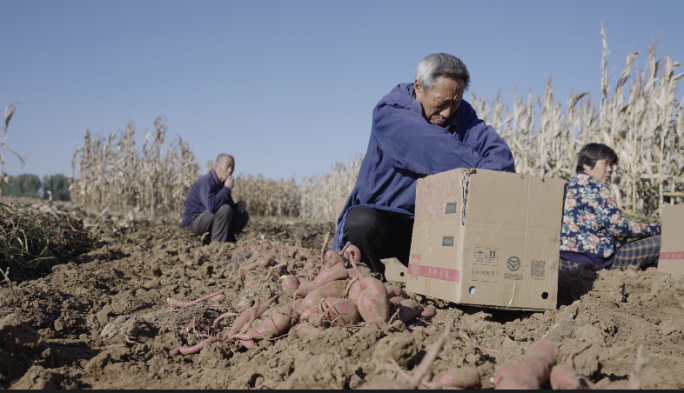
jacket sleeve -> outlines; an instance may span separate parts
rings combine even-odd
[[[462,143],[444,128],[427,123],[421,116],[411,111],[386,105],[376,109],[374,129],[377,142],[382,154],[392,162],[394,167],[423,175],[429,175],[457,168],[478,168],[511,172],[515,171],[514,160],[509,147],[491,126],[487,126],[483,121],[477,118],[475,111],[465,102],[465,106],[457,118],[457,122],[465,125],[462,129],[466,136]]]
[[[493,127],[486,125],[484,121],[478,118],[474,110],[470,106],[469,117],[467,124],[466,137],[463,142],[467,144],[484,159],[478,168],[510,172],[515,172],[515,168],[514,159],[510,148],[506,142],[502,139]]]
[[[632,222],[625,219],[622,215],[617,205],[606,188],[597,190],[594,197],[595,209],[599,221],[607,230],[613,236],[619,238],[641,238],[661,234],[661,226],[653,224]]]
[[[422,175],[429,175],[457,168],[467,168],[480,167],[486,163],[470,146],[460,142],[444,128],[426,123],[424,119],[412,111],[387,105],[381,105],[375,110],[374,117],[373,133],[384,160],[388,159],[393,167]]]
[[[200,190],[200,201],[205,208],[213,214],[223,205],[227,204],[234,208],[235,208],[235,204],[233,201],[230,188],[224,187],[217,191],[212,189],[212,187],[207,183],[202,186]]]

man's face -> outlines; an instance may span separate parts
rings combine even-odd
[[[215,163],[215,169],[217,176],[222,182],[230,176],[232,176],[234,168],[234,162],[232,158],[227,157],[223,157]]]
[[[426,92],[423,87],[416,79],[415,84],[415,91],[416,99],[421,102],[423,110],[423,115],[429,123],[443,127],[447,120],[457,109],[462,101],[465,88],[464,84],[462,80],[455,80],[448,77],[438,77],[436,81],[436,85],[430,90]]]

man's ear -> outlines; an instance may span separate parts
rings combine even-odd
[[[417,81],[419,80],[415,80],[414,83],[414,89],[416,97],[417,99],[419,96],[422,97],[424,92],[423,90],[423,86]]]

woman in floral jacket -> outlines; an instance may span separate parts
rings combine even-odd
[[[576,176],[571,179],[567,186],[561,235],[560,270],[568,270],[586,268],[594,270],[602,268],[617,269],[636,268],[653,264],[657,262],[660,250],[661,225],[635,223],[625,219],[618,208],[607,187],[618,159],[616,153],[606,145],[593,143],[584,146],[579,153]],[[623,241],[627,239],[641,239],[627,243]]]

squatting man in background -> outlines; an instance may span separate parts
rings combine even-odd
[[[385,273],[381,259],[395,257],[408,267],[417,179],[456,168],[478,168],[514,172],[514,160],[510,149],[493,128],[477,117],[475,110],[462,97],[470,82],[469,71],[461,60],[449,54],[439,53],[427,56],[418,65],[414,83],[400,83],[377,104],[374,110],[369,145],[361,166],[355,187],[351,193],[339,218],[333,248],[340,249],[349,241],[360,249],[362,261],[370,263],[374,272]]]
[[[235,235],[243,230],[249,219],[246,202],[241,200],[235,203],[231,194],[236,182],[232,176],[235,164],[234,156],[227,154],[220,154],[216,160],[214,170],[195,181],[190,190],[186,199],[182,225],[185,229],[200,235],[209,231],[211,242],[218,242],[235,241]]]

